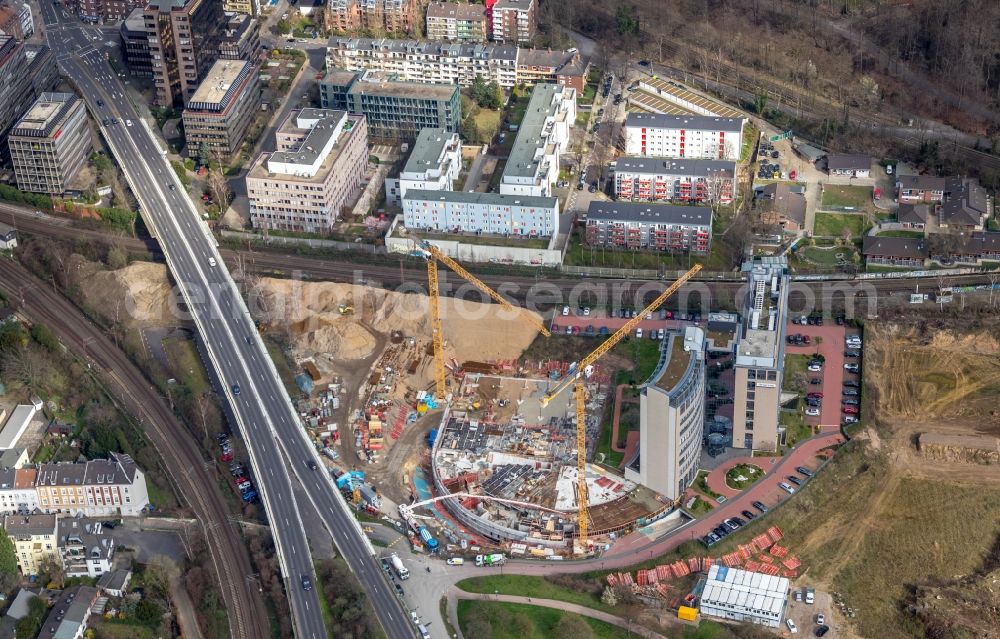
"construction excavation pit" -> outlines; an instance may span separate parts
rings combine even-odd
[[[431,456],[431,469],[436,495],[456,497],[436,500],[461,526],[496,543],[513,542],[512,551],[519,549],[537,556],[551,556],[565,551],[577,534],[579,502],[575,399],[569,392],[543,406],[543,399],[556,383],[548,378],[466,374],[438,429]],[[632,530],[669,511],[671,505],[660,500],[657,494],[597,465],[586,464],[587,508],[591,540]],[[611,389],[606,377],[596,370],[587,381],[586,425],[588,448],[596,445],[600,422]]]

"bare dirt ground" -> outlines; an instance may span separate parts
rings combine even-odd
[[[183,321],[177,314],[165,265],[157,263],[135,262],[119,270],[106,270],[103,265],[88,261],[78,254],[69,257],[71,263],[68,270],[72,275],[73,283],[80,288],[89,306],[111,321],[136,328],[170,327],[180,325]]]

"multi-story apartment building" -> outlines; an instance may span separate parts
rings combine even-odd
[[[655,371],[642,389],[640,396],[640,422],[639,445],[625,466],[625,477],[658,492],[670,501],[679,500],[697,476],[705,418],[705,393],[706,379],[704,331],[700,327],[690,326],[680,330],[667,332],[662,342],[660,361]]]
[[[99,596],[99,591],[95,587],[83,585],[67,588],[61,593],[43,623],[36,639],[82,639],[85,635],[88,622]]]
[[[613,163],[615,197],[619,200],[662,201],[726,204],[732,202],[734,195],[735,162],[721,160],[663,159],[659,158],[622,156]]]
[[[39,508],[38,494],[36,489],[37,469],[31,467],[18,469],[8,468],[0,470],[0,514],[29,514]]]
[[[260,11],[260,3],[256,0],[223,0],[223,7],[226,12],[239,13],[253,17],[259,15]]]
[[[63,517],[58,519],[57,530],[57,547],[65,575],[69,578],[80,577],[96,578],[111,570],[115,546],[113,538],[105,534],[101,523],[95,520],[73,517]]]
[[[190,153],[200,150],[206,144],[209,151],[228,157],[238,150],[260,106],[260,90],[257,67],[248,61],[221,59],[215,62],[211,70],[188,102],[182,114],[187,145]]]
[[[441,191],[452,191],[454,183],[458,180],[462,168],[461,141],[458,134],[442,128],[424,128],[419,133],[410,155],[398,178],[386,178],[385,185],[387,202],[394,206],[399,206],[402,198],[409,189]]]
[[[191,98],[207,73],[217,59],[227,23],[225,19],[222,3],[217,0],[153,0],[144,8],[144,27],[148,38],[155,89],[155,103],[161,106],[182,106]]]
[[[12,162],[19,190],[54,195],[63,193],[83,165],[91,151],[91,141],[84,103],[74,95],[67,93],[43,93],[11,130],[8,139]]]
[[[587,69],[576,51],[554,52],[519,48],[510,44],[483,44],[451,42],[356,38],[331,38],[327,55],[327,67],[353,71],[376,70],[394,74],[402,80],[435,84],[458,84],[469,87],[478,75],[487,81],[494,81],[507,90],[518,84],[532,85],[538,82],[551,82],[582,90]]]
[[[586,218],[585,238],[589,245],[638,249],[706,254],[710,251],[712,232],[712,208],[707,206],[690,206],[667,204],[649,204],[637,202],[615,202],[593,201],[589,206]]]
[[[10,128],[35,99],[34,88],[30,74],[30,66],[27,59],[25,47],[12,36],[0,33],[0,135],[5,136]]]
[[[77,8],[80,18],[85,22],[97,23],[102,20],[106,23],[116,22],[125,19],[135,8],[145,6],[147,0],[77,0]]]
[[[24,576],[34,576],[38,574],[40,566],[46,557],[58,557],[57,550],[57,519],[55,514],[37,514],[21,515],[6,515],[3,520],[3,527],[14,545],[18,566]]]
[[[741,151],[744,119],[706,116],[680,116],[633,112],[628,114],[624,125],[625,155],[680,158],[737,160]]]
[[[368,169],[367,152],[368,136],[365,116],[340,111],[319,109],[305,109],[289,114],[276,133],[277,152],[260,154],[246,177],[251,220],[256,228],[317,232],[328,232],[344,211],[360,193],[362,180]]]
[[[415,0],[330,0],[325,9],[330,29],[341,32],[363,29],[369,32],[407,35],[414,33],[415,27],[421,20],[421,5]]]
[[[143,7],[136,7],[123,21],[120,27],[119,34],[122,55],[130,73],[138,77],[152,77],[153,73],[149,44],[149,37],[145,28],[145,13]]]
[[[549,237],[558,230],[558,199],[550,197],[520,196],[491,193],[449,191],[449,192],[410,189],[402,199],[404,225],[409,229],[422,229],[450,233],[454,232],[501,234],[529,237]]]
[[[551,196],[551,190],[558,177],[560,156],[568,147],[570,131],[576,117],[576,93],[574,89],[553,84],[537,84],[534,88],[499,184],[499,192],[510,195]]]
[[[453,132],[458,130],[461,119],[460,90],[458,86],[429,85],[417,82],[401,81],[393,75],[371,71],[356,74],[351,79],[342,71],[333,69],[320,84],[321,103],[323,108],[342,109],[366,115],[369,134],[375,140],[414,140],[421,128],[442,128]]]
[[[430,2],[427,7],[426,14],[426,37],[430,40],[453,41],[469,41],[482,42],[487,40],[488,32],[485,9],[483,5],[471,3],[445,2]]]
[[[768,256],[745,263],[743,269],[748,275],[747,293],[741,316],[735,362],[733,429],[732,444],[734,448],[773,451],[778,447],[780,398],[783,381],[785,330],[789,289],[786,258]]]
[[[110,459],[73,463],[40,464],[37,470],[36,487],[40,511],[47,513],[64,513],[74,516],[80,515],[97,517],[111,515],[136,516],[150,504],[144,474],[129,455],[111,453]]]
[[[5,0],[0,8],[0,31],[9,35],[20,41],[22,41],[34,34],[33,14],[29,3],[18,0]]]
[[[257,56],[261,45],[257,20],[246,13],[226,12],[226,27],[220,44],[219,57],[232,60],[253,60]]]
[[[537,30],[538,0],[496,0],[492,7],[491,18],[491,38],[498,42],[526,43],[531,41]]]

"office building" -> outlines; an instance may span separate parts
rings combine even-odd
[[[215,62],[211,70],[191,98],[182,114],[189,155],[196,155],[205,144],[209,151],[227,157],[235,153],[239,148],[260,107],[260,90],[257,66],[242,60],[220,60]]]
[[[457,84],[471,86],[477,75],[506,89],[513,88],[516,84],[533,85],[538,82],[549,82],[571,87],[581,92],[585,80],[587,65],[581,62],[578,51],[551,52],[531,49],[520,49],[512,44],[480,44],[469,42],[453,42],[334,37],[329,42],[326,68],[339,68],[351,71],[374,70],[393,74],[402,80],[434,84]]]
[[[144,474],[128,455],[112,453],[108,460],[95,460],[78,463],[51,463],[38,465],[35,487],[38,494],[39,509],[46,513],[62,513],[74,516],[81,515],[91,517],[110,516],[137,516],[150,504]]]
[[[43,93],[11,130],[8,139],[12,162],[19,190],[54,195],[63,193],[85,162],[91,151],[91,142],[85,106],[75,95],[66,93]]]
[[[461,141],[458,134],[442,128],[426,128],[421,130],[412,149],[411,153],[398,178],[390,178],[385,180],[385,189],[387,202],[394,206],[398,206],[408,189],[415,189],[433,191],[452,191],[454,184],[458,179],[462,168]]]
[[[592,201],[589,206],[586,218],[585,237],[588,245],[615,248],[653,250],[675,253],[684,252],[707,254],[710,250],[712,234],[712,209],[707,206],[690,206],[667,204],[649,204],[634,202],[614,202]]]
[[[131,74],[138,77],[153,77],[153,72],[149,44],[149,37],[145,28],[145,12],[143,7],[135,7],[120,25],[119,34],[122,56]]]
[[[11,36],[0,33],[0,134],[5,136],[16,121],[29,107],[35,99],[34,90],[25,48],[21,43]]]
[[[470,4],[454,2],[430,2],[427,7],[426,14],[426,38],[430,40],[470,42],[482,42],[486,41],[488,33],[485,8],[479,4]]]
[[[639,446],[625,466],[625,477],[658,492],[671,501],[681,498],[697,476],[704,427],[706,374],[705,361],[705,334],[700,327],[690,326],[680,330],[667,332],[661,343],[661,357],[656,369],[640,392],[640,423]]]
[[[350,80],[342,70],[331,70],[320,84],[321,105],[326,109],[343,109],[353,113],[365,114],[367,121],[368,133],[371,139],[393,141],[415,139],[419,131],[425,128],[441,128],[457,133],[461,120],[460,88],[456,86],[429,85],[417,82],[402,81],[392,74],[373,72],[357,73]]]
[[[246,177],[251,220],[255,228],[262,228],[320,233],[327,232],[359,195],[368,166],[368,136],[365,116],[334,110],[305,109],[289,114],[276,133],[277,151],[259,155]]]
[[[558,199],[553,197],[519,196],[494,193],[466,192],[447,192],[410,189],[402,199],[404,224],[406,228],[415,230],[422,229],[448,233],[483,233],[530,237],[548,237],[558,231]]]
[[[30,79],[33,94],[36,98],[43,93],[53,91],[60,80],[55,57],[47,45],[41,44],[24,44],[25,58],[28,66],[26,72]]]
[[[613,165],[615,198],[620,200],[659,201],[729,204],[734,198],[734,178],[736,170],[735,163],[723,160],[668,159],[644,157],[624,157],[617,158]]]
[[[624,125],[625,155],[678,158],[738,160],[741,150],[744,119],[707,116],[681,116],[633,112],[628,114]]]
[[[534,88],[499,184],[499,192],[504,194],[549,197],[552,193],[551,189],[558,177],[560,156],[568,147],[570,132],[576,117],[576,93],[574,89],[552,84],[538,84]]]
[[[790,583],[788,578],[759,573],[736,568],[730,568],[721,564],[715,564],[710,567],[701,592],[700,611],[702,615],[738,622],[746,622],[773,628],[779,627],[784,615]]]
[[[23,41],[34,33],[34,26],[31,6],[27,1],[13,0],[5,0],[0,8],[0,31],[13,37],[19,41]]]
[[[40,566],[47,556],[58,557],[56,545],[57,537],[56,514],[31,514],[23,515],[4,515],[3,526],[8,536],[14,544],[18,567],[25,577],[38,575]]]
[[[66,578],[83,577],[96,578],[111,570],[115,546],[114,540],[106,534],[100,521],[75,517],[62,517],[58,519],[57,532],[57,548]]]
[[[144,8],[144,26],[148,39],[155,90],[154,102],[160,106],[183,106],[190,100],[218,57],[227,23],[225,19],[222,3],[217,0],[153,0]]]
[[[27,468],[6,468],[0,469],[0,513],[8,515],[17,514],[29,514],[35,511],[39,506],[37,491],[35,486],[37,478],[37,469],[29,467]]]
[[[747,294],[744,301],[735,361],[733,432],[732,444],[734,448],[770,451],[776,450],[778,445],[780,397],[783,381],[785,331],[789,286],[786,258],[767,256],[747,261],[742,267],[748,278]]]
[[[146,5],[145,0],[77,0],[77,11],[82,21],[92,23],[104,22],[111,23],[123,20],[136,8],[140,8]]]
[[[99,594],[98,588],[84,585],[67,588],[63,591],[47,616],[36,639],[82,639],[87,629],[87,625]]]
[[[257,57],[261,45],[257,20],[246,13],[229,12],[225,13],[226,27],[220,44],[219,57],[224,59],[253,61]]]
[[[260,4],[258,0],[223,0],[223,7],[226,12],[237,13],[253,17],[260,14]]]
[[[497,42],[520,43],[529,43],[535,35],[537,30],[538,0],[497,0],[492,6],[491,19],[491,38]]]

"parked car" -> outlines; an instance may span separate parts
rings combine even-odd
[[[790,633],[794,634],[798,632],[798,628],[794,622],[791,618],[786,618],[786,625]]]
[[[800,466],[796,467],[796,471],[806,477],[813,477],[815,473],[804,467]]]
[[[842,407],[842,412],[847,415],[858,415],[860,412],[857,406],[846,405]]]
[[[852,397],[856,397],[859,395],[859,391],[857,389],[849,388],[845,388],[842,392],[843,396]]]
[[[814,635],[817,637],[822,637],[829,632],[829,625],[822,625],[815,628]]]
[[[751,521],[755,519],[757,515],[755,515],[752,511],[748,510],[743,510],[742,512],[741,510],[741,515],[747,519],[749,521]]]
[[[860,383],[856,380],[846,380],[842,383],[844,387],[853,388],[858,388],[860,387]]]
[[[794,494],[795,490],[792,486],[787,483],[783,482],[781,482],[780,484],[779,482],[779,487],[786,491],[786,492],[790,494]]]
[[[801,486],[804,482],[799,478],[793,475],[790,475],[785,478],[789,481],[789,482],[797,486]]]
[[[808,416],[813,416],[818,417],[822,413],[818,407],[811,407],[806,409],[805,414]]]
[[[852,349],[844,350],[844,356],[850,358],[857,358],[861,355],[860,351]]]
[[[818,385],[822,384],[822,379],[820,378],[811,378],[809,382],[811,386],[812,385]]]
[[[733,518],[723,520],[723,524],[728,527],[731,531],[735,531],[740,528],[740,524],[736,522]]]
[[[842,404],[846,406],[859,406],[860,404],[859,400],[855,398],[842,398]]]
[[[822,371],[822,365],[820,364],[810,364],[808,367],[808,371],[811,372],[818,372]]]
[[[766,505],[759,501],[754,501],[751,505],[755,508],[762,513],[766,513],[770,510]]]
[[[807,397],[820,399],[824,397],[824,394],[821,392],[810,392],[807,396]]]
[[[821,626],[825,624],[825,615],[822,613],[818,613],[815,618],[816,624]]]
[[[859,365],[855,363],[844,363],[844,369],[852,373],[859,373],[860,369]]]
[[[855,424],[859,422],[858,417],[851,415],[845,415],[843,418],[843,424]]]

